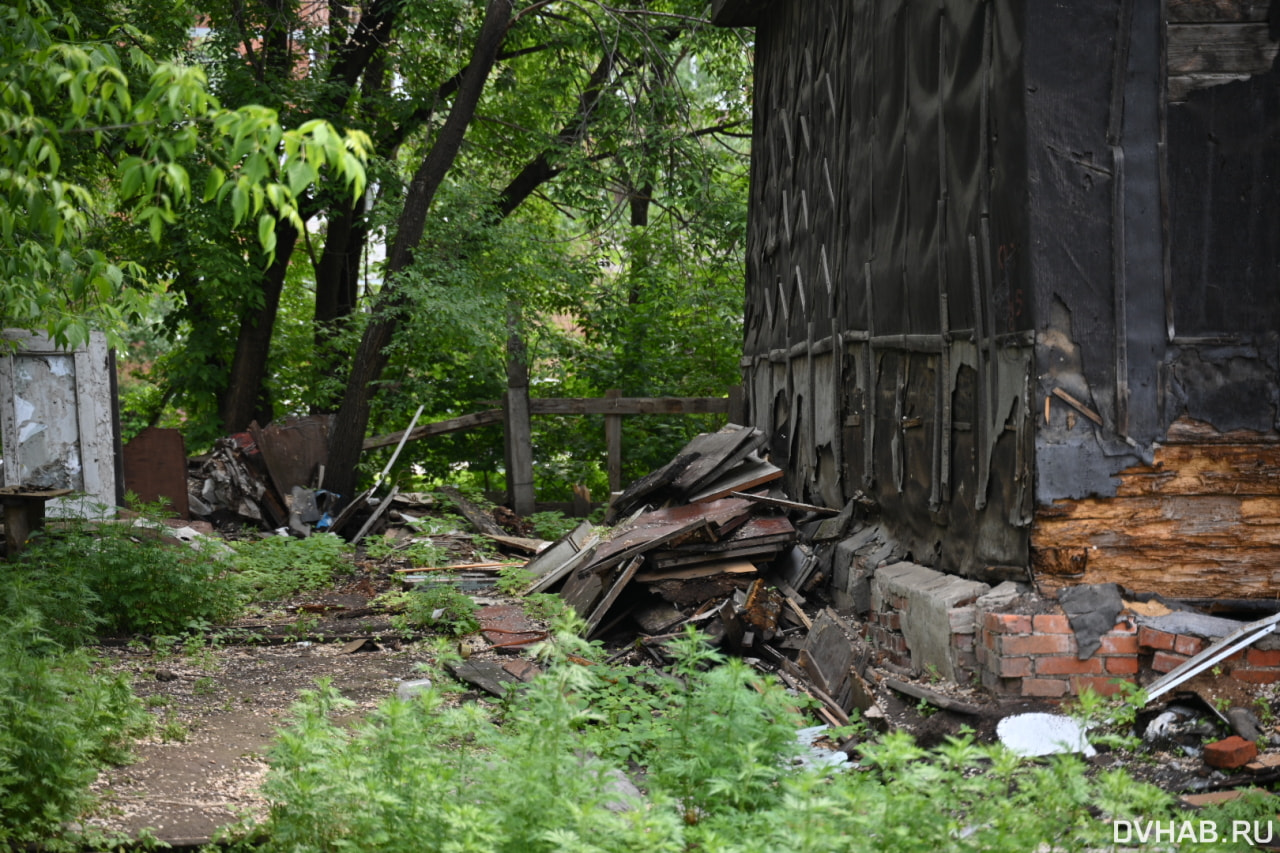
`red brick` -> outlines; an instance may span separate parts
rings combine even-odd
[[[1065,675],[1100,674],[1103,670],[1103,661],[1099,658],[1092,658],[1081,661],[1070,655],[1036,657],[1035,670],[1037,675]]]
[[[1139,643],[1137,636],[1133,634],[1118,635],[1108,634],[1100,638],[1101,643],[1098,654],[1109,655],[1134,655],[1138,653]]]
[[[1266,650],[1255,648],[1249,648],[1246,653],[1246,660],[1250,666],[1261,667],[1280,667],[1280,650]]]
[[[1254,759],[1258,752],[1257,745],[1238,736],[1232,736],[1223,740],[1208,744],[1204,748],[1204,759],[1211,766],[1222,769],[1233,769],[1241,767]]]
[[[1017,614],[987,613],[984,622],[987,630],[997,633],[1012,634],[1031,634],[1032,626],[1031,617],[1027,615]]]
[[[1026,636],[1006,636],[1001,639],[1000,651],[1006,655],[1052,655],[1069,653],[1072,649],[1071,636],[1059,634],[1042,634]]]
[[[1139,671],[1139,663],[1136,656],[1115,656],[1106,658],[1106,671],[1111,674],[1122,675],[1136,675]]]
[[[1065,696],[1069,688],[1067,683],[1060,679],[1023,678],[1022,683],[1022,695],[1053,698]]]
[[[881,613],[880,624],[892,631],[901,631],[901,616],[898,612]]]
[[[1072,633],[1068,618],[1062,614],[1040,614],[1033,617],[1033,627],[1035,632],[1039,633],[1062,634],[1068,634]]]
[[[1258,684],[1269,684],[1280,681],[1280,670],[1235,669],[1230,672],[1231,678],[1244,682]]]
[[[1166,673],[1171,671],[1185,662],[1187,658],[1170,652],[1162,651],[1157,651],[1153,657],[1151,665],[1152,669],[1161,673]]]
[[[951,636],[953,647],[960,650],[969,651],[974,650],[974,635],[969,633],[953,633]]]
[[[1032,675],[1032,663],[1030,657],[1004,657],[999,660],[998,665],[998,674],[1002,677],[1024,677]]]
[[[1088,687],[1094,692],[1104,696],[1111,696],[1121,691],[1121,685],[1112,677],[1097,676],[1093,677],[1083,676],[1075,676],[1070,679],[1072,692],[1078,694]]]
[[[1177,635],[1143,626],[1138,629],[1138,640],[1141,647],[1158,651],[1173,651]]]
[[[1202,651],[1205,646],[1204,642],[1197,638],[1184,635],[1177,635],[1174,647],[1174,651],[1179,654],[1190,656],[1197,654]]]

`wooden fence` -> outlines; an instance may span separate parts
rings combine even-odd
[[[503,424],[507,467],[508,496],[514,510],[522,515],[532,513],[534,505],[531,430],[529,415],[604,415],[607,452],[607,470],[610,492],[621,491],[622,453],[622,417],[628,415],[665,414],[728,414],[731,421],[741,422],[743,415],[741,386],[733,386],[725,397],[622,397],[618,390],[610,390],[602,398],[525,398],[523,405],[504,394],[503,406],[414,427],[407,437],[409,441],[496,424]],[[364,451],[400,443],[405,431],[366,438],[363,444]]]

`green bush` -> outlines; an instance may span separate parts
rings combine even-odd
[[[19,604],[10,604],[4,611],[14,613],[19,606],[39,611],[52,638],[68,647],[83,644],[94,632],[176,634],[232,618],[241,606],[240,587],[225,565],[211,554],[180,543],[164,541],[157,530],[112,522],[74,522],[61,527],[50,527],[34,536],[19,560],[0,574],[0,590],[11,593]]]
[[[461,637],[479,630],[480,625],[476,616],[478,607],[471,597],[464,594],[448,583],[421,584],[410,591],[385,593],[377,601],[384,606],[402,610],[391,619],[393,627],[404,632],[428,628]]]
[[[237,544],[233,563],[255,598],[263,600],[280,599],[301,591],[323,589],[332,585],[335,573],[350,566],[345,557],[350,548],[343,540],[331,533],[316,533],[304,539],[278,536]]]
[[[928,751],[902,732],[859,744],[858,769],[815,769],[796,764],[796,730],[804,724],[791,696],[776,682],[739,663],[726,663],[693,635],[676,644],[676,677],[624,667],[583,666],[565,653],[584,653],[582,641],[561,636],[546,645],[552,652],[545,675],[509,696],[496,717],[477,704],[448,707],[438,692],[388,701],[355,727],[339,722],[337,713],[350,704],[326,684],[305,698],[270,754],[271,770],[263,791],[271,803],[270,817],[245,837],[265,851],[613,851],[632,853],[700,851],[999,851],[1112,849],[1110,819],[1181,820],[1169,795],[1118,770],[1098,771],[1073,755],[1028,760],[964,734]],[[1194,820],[1216,820],[1226,839],[1231,819],[1268,820],[1275,808],[1261,802],[1194,813]],[[617,784],[625,772],[643,789],[628,796]]]
[[[87,788],[104,764],[119,763],[127,758],[126,745],[131,738],[145,731],[150,719],[132,693],[125,675],[109,676],[95,672],[89,656],[84,650],[66,651],[41,630],[39,618],[30,611],[19,618],[0,621],[0,849],[32,842],[47,842],[60,833],[62,824],[77,817],[91,801]]]

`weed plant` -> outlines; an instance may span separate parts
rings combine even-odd
[[[384,593],[376,602],[388,608],[402,611],[392,616],[391,623],[398,631],[408,632],[429,629],[457,636],[463,636],[479,630],[477,615],[478,607],[472,598],[462,593],[449,583],[421,584],[410,591]]]
[[[183,544],[167,542],[151,529],[114,523],[91,524],[77,521],[38,532],[17,559],[0,574],[0,614],[11,616],[31,609],[41,614],[45,630],[59,643],[69,648],[83,644],[97,632],[120,633],[179,634],[232,618],[241,607],[240,587],[223,563],[210,554]]]
[[[350,567],[346,555],[351,548],[341,539],[332,533],[316,533],[304,539],[278,536],[237,544],[233,563],[242,580],[251,589],[254,600],[278,600],[302,591],[324,589],[332,585],[335,573]]]
[[[18,618],[0,621],[0,849],[16,848],[38,841],[50,847],[65,822],[74,818],[92,802],[87,789],[102,765],[123,762],[127,757],[126,745],[148,728],[150,718],[131,691],[125,675],[111,676],[96,672],[90,656],[83,650],[66,650],[41,629],[39,616],[30,612]]]
[[[267,822],[250,830],[244,840],[268,850],[359,851],[642,851],[998,851],[1111,849],[1108,818],[1179,819],[1168,795],[1117,770],[1094,773],[1073,755],[1032,761],[961,735],[929,751],[901,732],[860,744],[856,770],[813,769],[796,764],[795,731],[804,724],[795,696],[740,663],[724,661],[694,634],[673,645],[677,660],[673,675],[578,663],[594,651],[578,638],[561,633],[544,647],[546,672],[531,684],[510,694],[496,715],[476,704],[448,707],[437,691],[406,701],[391,699],[355,727],[336,721],[348,702],[323,682],[295,708],[293,720],[272,750],[264,793],[272,804]],[[1266,818],[1265,804],[1196,812],[1196,821]]]

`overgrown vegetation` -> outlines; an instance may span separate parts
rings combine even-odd
[[[72,521],[38,532],[17,561],[7,565],[0,581],[7,593],[0,602],[0,614],[12,616],[31,609],[43,615],[44,630],[57,642],[68,648],[80,645],[96,633],[136,633],[170,635],[194,630],[232,617],[242,606],[239,582],[225,565],[205,550],[162,540],[158,531],[148,526]]]
[[[398,630],[408,632],[430,629],[457,636],[462,636],[477,631],[480,627],[476,615],[478,607],[470,596],[464,594],[448,583],[424,584],[409,591],[385,593],[377,600],[384,606],[401,611],[392,616],[392,625]]]
[[[797,765],[796,730],[805,724],[794,696],[740,662],[724,660],[692,633],[676,643],[674,676],[580,661],[597,651],[571,635],[559,634],[543,648],[548,672],[492,710],[475,703],[447,707],[438,691],[406,701],[391,699],[354,728],[335,720],[348,703],[325,683],[304,698],[270,756],[272,768],[264,789],[273,806],[266,823],[248,828],[242,843],[272,850],[626,851],[1000,851],[1105,849],[1111,846],[1110,818],[1177,819],[1170,796],[1115,769],[1096,773],[1072,755],[1029,761],[964,734],[928,751],[901,732],[859,744],[857,769],[825,770]],[[1271,813],[1257,801],[1196,813],[1196,820],[1266,819]]]
[[[303,539],[281,536],[274,536],[237,545],[234,561],[242,582],[250,589],[255,600],[273,600],[283,598],[301,591],[324,589],[332,584],[335,573],[347,567],[345,556],[351,549],[342,539],[332,533],[317,533]]]

